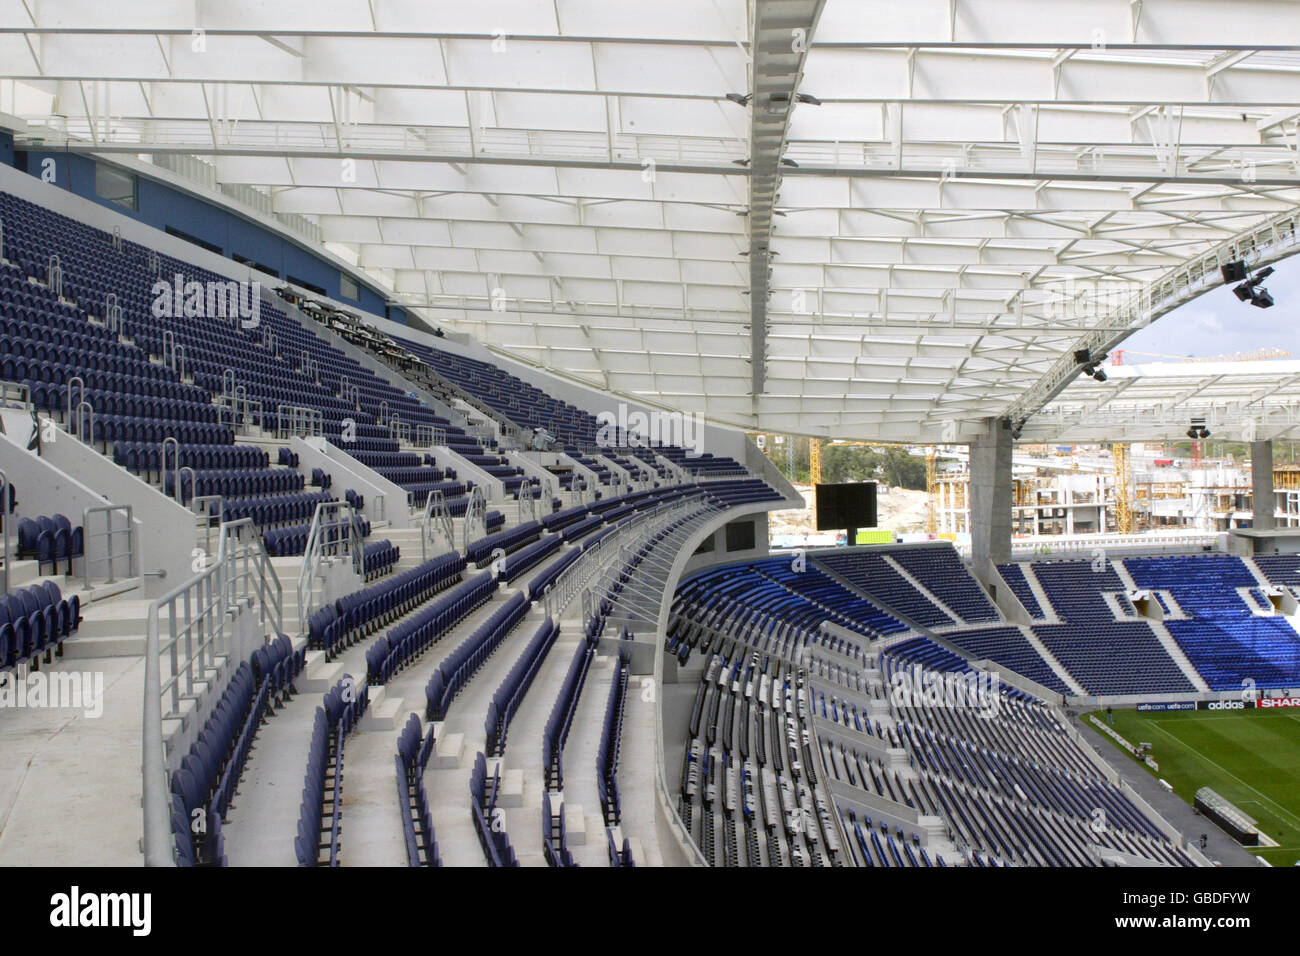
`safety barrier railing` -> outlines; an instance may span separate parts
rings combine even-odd
[[[236,388],[234,395],[220,395],[213,400],[218,408],[218,423],[229,425],[237,431],[248,426],[260,431],[265,429],[264,407],[261,400],[247,398],[245,387],[241,385]]]
[[[609,590],[608,584],[622,569],[629,555],[665,527],[702,507],[700,499],[694,498],[663,503],[639,515],[638,520],[626,522],[587,548],[579,559],[561,573],[544,594],[544,604],[552,619],[558,620],[575,595],[584,594],[584,617],[587,617],[586,604],[595,600]],[[701,520],[718,509],[711,506]],[[628,548],[635,541],[635,547]]]
[[[295,405],[281,404],[277,406],[276,438],[284,440],[294,437],[319,437],[324,434],[323,415],[320,410]]]
[[[95,415],[93,407],[88,401],[82,400],[74,410],[70,431],[73,437],[93,446],[95,439]]]
[[[91,567],[102,562],[106,570],[106,583],[110,585],[116,583],[117,564],[121,560],[125,561],[125,577],[130,578],[138,573],[135,530],[132,505],[108,505],[85,508],[83,514],[83,583],[88,591],[91,586]],[[104,530],[98,532],[92,528],[92,515],[104,515]],[[93,553],[92,542],[103,539],[104,553],[101,557]],[[124,520],[121,527],[115,527],[114,518],[119,514]]]
[[[60,259],[58,255],[50,255],[47,261],[47,287],[56,294],[56,297],[62,299],[63,285],[63,271],[61,267]]]
[[[224,513],[224,496],[219,494],[194,496],[190,502],[190,506],[195,515],[196,523],[196,532],[201,532],[203,539],[203,554],[211,553],[212,517],[218,518],[218,534],[220,520]],[[215,505],[215,510],[210,506]],[[198,539],[196,534],[196,545]]]
[[[439,536],[445,541],[447,551],[455,551],[454,528],[452,517],[446,504],[445,495],[441,491],[435,490],[428,495],[420,524],[421,534],[422,562],[430,559],[433,548],[437,546]]]
[[[485,496],[481,485],[476,485],[471,491],[464,518],[464,536],[463,541],[466,546],[470,542],[486,536],[486,518],[487,504]]]
[[[256,598],[263,627],[271,625],[277,634],[282,628],[282,596],[279,580],[263,548],[258,530],[249,518],[222,525],[217,553],[209,566],[184,583],[151,602],[148,612],[142,737],[143,837],[145,864],[151,866],[169,866],[175,864],[170,823],[170,802],[163,727],[165,720],[183,720],[187,703],[198,701],[210,685],[213,674],[236,648],[236,616],[232,612],[238,607],[249,608]]]
[[[315,597],[313,582],[323,566],[343,559],[350,560],[355,573],[364,574],[363,546],[356,512],[351,503],[344,501],[324,501],[317,504],[310,528],[297,583],[299,621],[305,623],[310,615]]]
[[[446,445],[446,431],[444,427],[426,424],[417,424],[415,429],[413,445],[417,447],[433,447]]]

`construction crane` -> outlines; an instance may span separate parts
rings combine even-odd
[[[1114,443],[1112,447],[1113,464],[1115,476],[1115,515],[1119,534],[1130,534],[1134,532],[1134,518],[1130,498],[1130,483],[1129,472],[1130,464],[1128,443]]]
[[[937,460],[935,446],[929,445],[926,451],[926,481],[927,499],[926,532],[930,534],[935,534],[937,529]]]
[[[810,438],[810,483],[815,484],[821,483],[821,453],[825,439]],[[876,443],[861,441],[835,440],[830,443],[838,447],[875,447]]]

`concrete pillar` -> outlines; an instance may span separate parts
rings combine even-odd
[[[1004,562],[1010,560],[1012,501],[1012,440],[1010,431],[1003,420],[987,419],[987,434],[976,437],[970,444],[970,492],[969,496],[972,561],[977,569],[984,570],[988,562]]]
[[[1276,528],[1275,513],[1275,495],[1273,483],[1273,450],[1271,441],[1255,441],[1250,444],[1251,467],[1252,477],[1253,527],[1257,529],[1270,530]]]

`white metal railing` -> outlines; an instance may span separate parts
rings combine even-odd
[[[455,550],[454,527],[451,515],[446,503],[445,497],[441,491],[435,490],[428,495],[420,524],[421,533],[422,561],[429,560],[432,548],[436,546],[440,535],[446,542],[446,550],[450,551]]]
[[[446,445],[446,432],[445,427],[426,424],[416,424],[413,443],[417,447],[433,447]]]
[[[135,532],[132,505],[109,505],[85,508],[83,514],[83,582],[88,591],[91,586],[91,565],[100,562],[105,563],[107,575],[106,584],[116,584],[115,572],[118,560],[125,559],[125,576],[129,578],[138,573]],[[94,539],[103,539],[104,555],[100,557],[93,556],[91,544]],[[92,527],[92,515],[104,515],[104,531],[95,531]],[[123,527],[114,527],[114,515],[121,515],[125,518]],[[124,547],[116,547],[124,540]]]
[[[517,507],[517,519],[519,523],[523,523],[538,520],[538,501],[537,497],[540,483],[537,478],[525,478],[519,486],[516,493]]]
[[[319,437],[324,435],[323,416],[321,410],[281,403],[277,408],[276,438],[284,440],[294,437]]]
[[[245,386],[236,387],[234,394],[225,394],[218,396],[213,400],[218,409],[218,423],[230,425],[237,432],[246,426],[255,427],[260,431],[265,429],[264,407],[260,400],[247,398]]]
[[[62,299],[63,283],[63,272],[58,254],[49,255],[47,262],[47,285],[49,289],[55,293],[58,298]]]
[[[660,504],[637,520],[616,526],[615,530],[589,546],[579,559],[563,571],[545,592],[544,601],[547,613],[556,621],[576,594],[585,594],[584,600],[592,600],[608,591],[608,582],[623,569],[631,542],[635,541],[634,551],[669,524],[700,508],[701,502],[697,497]],[[700,514],[705,517],[717,508],[711,508]],[[610,559],[615,556],[621,560],[615,562]]]
[[[196,495],[190,502],[190,506],[195,515],[196,527],[196,545],[198,540],[197,533],[201,530],[203,538],[203,551],[205,555],[211,553],[212,518],[214,513],[218,520],[218,534],[220,521],[224,513],[224,497],[218,493],[209,495]],[[211,506],[216,504],[215,511]]]
[[[486,519],[487,503],[481,485],[476,485],[471,492],[464,519],[464,545],[486,535]]]
[[[182,702],[198,701],[211,683],[212,675],[236,648],[234,611],[240,607],[251,608],[256,601],[263,627],[271,626],[276,634],[282,629],[282,595],[280,583],[261,543],[261,536],[250,518],[222,525],[217,553],[211,564],[189,580],[153,601],[148,610],[142,738],[144,852],[146,866],[166,866],[175,864],[171,831],[163,722],[184,718]],[[165,679],[163,675],[164,658],[168,664]]]
[[[337,500],[318,502],[311,524],[297,583],[297,594],[300,626],[304,628],[315,598],[313,583],[322,566],[343,559],[350,560],[357,574],[364,574],[363,547],[356,513],[350,502]]]

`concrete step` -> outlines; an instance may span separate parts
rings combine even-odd
[[[109,657],[138,657],[144,655],[147,644],[147,635],[143,631],[137,635],[128,635],[89,637],[84,637],[79,634],[64,641],[64,659],[76,660]]]
[[[323,651],[308,651],[303,673],[295,682],[299,692],[324,693],[331,689],[342,677],[345,671],[341,662],[326,662]]]
[[[501,806],[509,808],[518,808],[524,806],[524,775],[522,769],[517,768],[503,771],[498,798],[498,802]]]
[[[460,767],[466,750],[464,734],[460,733],[451,733],[436,738],[435,751],[430,760],[433,769],[456,769]]]
[[[404,719],[406,712],[403,698],[388,696],[386,686],[379,686],[369,690],[369,703],[366,713],[358,723],[359,730],[365,732],[398,730],[399,718]]]
[[[564,806],[564,820],[568,846],[582,846],[588,844],[588,835],[586,831],[586,818],[582,806],[578,804],[566,802]]]

